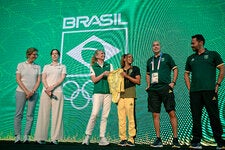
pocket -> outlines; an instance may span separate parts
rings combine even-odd
[[[166,93],[171,94],[169,93],[173,93],[173,88],[168,85],[167,85],[165,89]]]
[[[214,92],[212,99],[213,100],[218,100],[218,93]]]

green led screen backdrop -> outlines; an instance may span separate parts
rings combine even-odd
[[[67,66],[68,73],[63,85],[65,101],[64,108],[64,130],[65,140],[80,142],[84,137],[86,127],[92,108],[92,93],[93,85],[90,79],[89,72],[89,61],[95,49],[103,49],[106,53],[106,61],[112,63],[115,69],[119,68],[121,54],[130,53],[134,56],[134,64],[140,67],[142,76],[141,81],[141,85],[137,87],[136,113],[137,127],[137,133],[136,142],[148,144],[154,140],[155,135],[151,113],[147,112],[147,94],[145,91],[146,84],[145,77],[146,63],[148,58],[153,55],[151,45],[153,40],[161,41],[162,51],[170,54],[174,59],[179,69],[179,76],[175,90],[177,115],[178,119],[179,137],[181,144],[188,144],[191,138],[191,134],[192,120],[189,105],[189,99],[188,92],[185,86],[183,76],[186,58],[194,52],[190,49],[191,36],[195,34],[200,33],[204,35],[206,39],[205,48],[219,52],[225,61],[225,2],[222,0],[161,0],[157,1],[153,0],[52,0],[48,1],[40,0],[0,0],[0,14],[1,18],[0,27],[0,52],[1,56],[0,67],[0,139],[12,139],[14,135],[15,91],[17,85],[15,77],[16,66],[20,62],[25,61],[25,53],[28,47],[36,47],[39,51],[39,56],[36,61],[42,67],[51,61],[50,53],[51,49],[56,48],[61,51],[61,56],[60,61]],[[116,105],[112,104],[111,111],[109,115],[106,135],[111,142],[118,142],[118,122]],[[169,118],[162,106],[161,117],[161,134],[164,144],[170,144],[173,138]],[[202,122],[203,126],[203,143],[208,144],[214,144],[208,114],[203,110]],[[219,98],[220,114],[224,131],[225,129],[225,88],[223,82],[220,88]],[[99,121],[102,114],[99,114],[93,133],[92,140],[98,140],[99,136]],[[32,136],[34,135],[39,105],[38,100],[35,112],[34,124],[32,130]],[[24,112],[23,127],[26,119],[26,109]],[[39,88],[39,94],[42,88],[42,84]],[[225,132],[222,137],[225,138]]]

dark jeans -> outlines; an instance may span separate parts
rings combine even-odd
[[[208,114],[210,120],[210,124],[213,132],[213,137],[214,137],[216,142],[219,143],[220,143],[222,137],[221,137],[223,132],[221,123],[219,115],[218,102],[218,95],[213,90],[211,91],[206,91],[190,92],[190,104],[193,122],[193,127],[192,131],[193,137],[192,143],[196,142],[196,143],[201,141],[202,135],[202,126],[201,121],[202,111],[203,107],[205,107]]]

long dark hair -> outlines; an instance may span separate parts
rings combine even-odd
[[[122,69],[125,65],[124,59],[128,56],[131,55],[131,56],[133,55],[129,53],[127,54],[123,54],[121,57],[121,62],[120,60],[121,67]]]

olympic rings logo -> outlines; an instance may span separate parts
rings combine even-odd
[[[80,110],[81,110],[87,107],[90,102],[92,99],[91,95],[88,92],[85,88],[89,83],[93,83],[92,82],[91,80],[86,81],[81,88],[80,86],[77,82],[73,80],[68,80],[70,81],[66,81],[63,85],[63,89],[64,88],[72,89],[68,87],[75,87],[76,90],[69,91],[69,93],[65,94],[64,93],[64,98],[65,100],[69,100],[73,108]],[[76,105],[76,102],[78,102],[78,97],[80,93],[82,94],[82,98],[83,98],[87,101],[81,106]],[[68,95],[70,96],[65,96]]]

